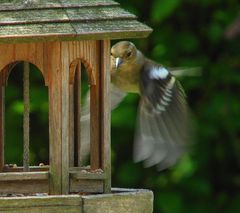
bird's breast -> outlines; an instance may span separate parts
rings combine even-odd
[[[125,72],[117,71],[117,72],[112,74],[111,77],[111,82],[117,87],[123,91],[129,93],[139,93],[140,89],[139,88],[139,75],[134,75],[133,73],[129,72]]]

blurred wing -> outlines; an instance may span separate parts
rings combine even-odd
[[[174,76],[179,77],[187,77],[185,76],[192,77],[197,77],[202,75],[202,68],[200,67],[194,67],[188,68],[180,67],[176,67],[174,68],[169,68],[169,72]]]
[[[174,164],[179,159],[186,149],[186,145],[188,133],[188,115],[187,104],[185,98],[185,94],[180,84],[165,68],[154,65],[154,67],[148,65],[142,70],[141,83],[141,90],[142,96],[139,107],[138,127],[136,131],[134,150],[134,161],[144,161],[146,167],[157,165],[159,170],[164,169]]]
[[[125,97],[127,93],[126,93],[119,89],[115,86],[112,84],[110,85],[111,101],[111,110],[115,109],[122,101]]]
[[[90,91],[88,91],[83,107],[81,109],[81,152],[82,160],[85,161],[89,155],[90,149]],[[111,102],[111,110],[115,109],[124,98],[127,95],[125,94],[127,93],[123,92],[112,84],[111,84],[110,88]]]

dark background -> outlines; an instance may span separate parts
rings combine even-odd
[[[191,109],[193,113],[193,121],[195,125],[195,142],[191,152],[172,168],[158,173],[155,168],[144,168],[141,163],[136,164],[132,163],[132,151],[138,96],[130,94],[112,114],[112,154],[113,186],[133,188],[147,188],[154,191],[154,213],[230,212],[240,212],[240,90],[240,36],[227,40],[224,32],[239,14],[240,10],[239,0],[154,0],[150,1],[136,0],[118,0],[124,8],[137,15],[140,21],[145,23],[154,29],[153,33],[147,38],[133,41],[140,50],[148,57],[157,61],[165,66],[176,67],[193,67],[198,66],[202,67],[202,75],[198,77],[185,77],[179,79],[186,91]],[[48,163],[48,104],[47,89],[44,85],[40,72],[34,71],[31,75],[31,154],[31,164]],[[23,110],[22,95],[22,73],[17,71],[22,68],[20,64],[11,72],[6,93],[6,163],[13,163],[22,164],[22,114]],[[32,66],[32,70],[37,69]]]

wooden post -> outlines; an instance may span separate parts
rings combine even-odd
[[[62,42],[61,45],[61,71],[62,75],[61,84],[61,108],[62,114],[61,118],[62,140],[61,138],[62,146],[61,156],[62,158],[62,163],[61,165],[62,169],[61,173],[62,177],[62,194],[68,194],[69,192],[69,141],[70,137],[69,120],[70,116],[69,115],[69,92],[70,88],[69,79],[69,70],[70,66],[69,61],[69,55],[68,42]]]
[[[23,65],[23,94],[24,104],[23,123],[23,171],[29,171],[29,137],[30,119],[30,111],[29,92],[29,75],[30,67],[28,62],[24,62]]]
[[[91,95],[90,102],[90,148],[91,152],[90,159],[91,168],[92,170],[99,169],[100,167],[101,162],[100,151],[101,142],[100,133],[100,78],[100,66],[101,62],[100,59],[100,55],[96,64],[98,64],[98,70],[96,70],[96,80],[95,84],[91,84],[90,91],[90,97]],[[100,52],[98,48],[94,51]]]
[[[50,149],[49,147],[50,159],[49,158],[50,165],[50,184],[49,188],[50,194],[62,194],[62,105],[61,107],[62,101],[62,80],[61,57],[61,50],[59,41],[54,43],[48,43],[45,52],[45,58],[49,75],[48,74],[49,80],[49,141]]]
[[[75,74],[74,77],[74,137],[75,157],[74,155],[75,161],[75,165],[77,166],[81,166],[80,158],[81,142],[81,136],[80,138],[81,132],[80,124],[81,118],[81,62],[79,62],[76,68]]]
[[[1,100],[0,105],[0,170],[1,172],[4,166],[4,131],[5,115],[5,101],[4,103],[5,95],[5,87],[2,85],[0,85],[0,102]],[[1,76],[3,76],[2,74]]]
[[[100,67],[101,73],[101,108],[100,106],[101,112],[101,137],[102,145],[101,149],[102,157],[101,155],[102,162],[101,162],[103,169],[106,174],[106,178],[104,182],[104,192],[107,193],[111,191],[111,152],[110,131],[110,122],[111,122],[110,118],[111,114],[110,99],[110,40],[103,40],[105,41],[101,41],[100,45],[101,47],[100,51],[101,57],[101,69]]]
[[[74,137],[74,87],[73,83],[69,85],[69,165],[70,167],[74,167],[75,165],[75,154]]]

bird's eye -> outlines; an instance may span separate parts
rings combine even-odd
[[[128,52],[127,55],[127,57],[130,57],[132,53],[130,52]]]

